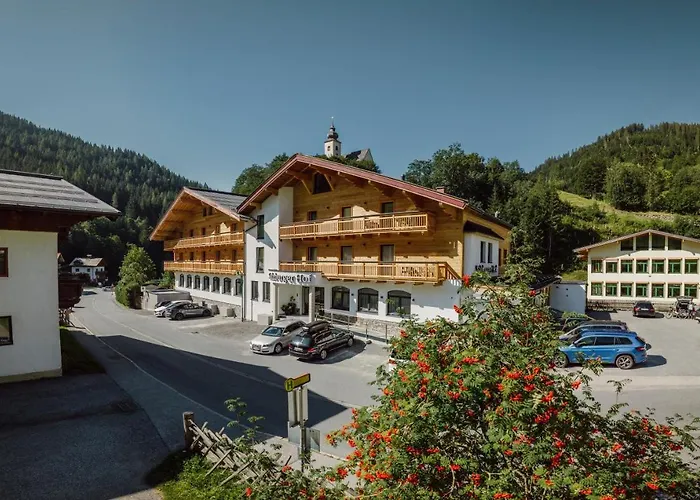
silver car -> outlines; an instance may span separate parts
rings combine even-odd
[[[262,333],[250,341],[250,348],[253,352],[262,354],[281,353],[283,349],[288,347],[293,339],[301,330],[306,324],[302,321],[292,319],[279,321],[265,328]]]

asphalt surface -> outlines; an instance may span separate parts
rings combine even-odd
[[[130,360],[145,372],[179,394],[224,418],[233,416],[225,408],[225,400],[238,397],[247,403],[249,414],[265,417],[261,423],[265,432],[282,437],[287,437],[287,396],[282,384],[286,378],[310,372],[309,397],[309,425],[320,430],[323,435],[349,422],[353,406],[372,405],[376,388],[370,384],[375,378],[376,368],[387,360],[387,352],[381,344],[366,345],[359,339],[351,349],[343,348],[330,355],[326,361],[304,362],[287,355],[258,355],[249,350],[248,343],[263,327],[227,318],[190,319],[179,322],[153,317],[150,313],[128,310],[115,303],[110,293],[98,291],[85,296],[76,310],[78,320],[110,347]],[[696,361],[700,348],[700,325],[690,321],[666,319],[637,319],[623,313],[613,318],[627,320],[630,326],[653,345],[648,364],[625,371],[609,366],[592,384],[595,396],[605,408],[617,402],[625,402],[635,409],[655,408],[658,418],[689,413],[700,415],[700,364]],[[341,457],[347,455],[348,448],[333,448],[322,442],[321,451]],[[617,395],[608,380],[628,380],[623,395]]]

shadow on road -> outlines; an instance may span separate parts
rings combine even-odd
[[[236,416],[228,412],[224,401],[238,397],[247,404],[247,415],[263,417],[257,424],[265,432],[286,438],[287,432],[287,394],[284,388],[285,378],[266,367],[198,354],[119,335],[99,337],[102,341],[132,360],[148,373],[171,387],[182,395],[231,419]],[[309,390],[309,427],[322,422],[347,410],[344,406]],[[100,340],[79,330],[73,330],[74,335],[91,350],[100,348]],[[300,364],[300,374],[304,373],[303,364]],[[174,413],[173,418],[178,419],[181,415]],[[360,350],[365,346],[352,348]]]
[[[320,364],[335,364],[354,357],[360,354],[365,350],[366,346],[365,342],[356,338],[355,338],[352,346],[350,347],[344,345],[329,353],[327,358],[324,360],[317,358],[313,358],[304,362]]]
[[[662,366],[667,364],[667,360],[664,356],[660,355],[655,355],[651,354],[647,356],[647,363],[637,366],[637,368],[649,368],[658,366]]]

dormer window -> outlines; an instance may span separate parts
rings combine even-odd
[[[633,249],[633,240],[632,238],[628,238],[623,240],[620,242],[620,247],[621,251],[632,251]]]
[[[327,192],[331,191],[330,185],[324,174],[319,173],[314,174],[313,193],[318,194]]]

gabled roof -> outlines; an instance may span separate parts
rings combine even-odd
[[[356,151],[355,151],[345,155],[345,158],[354,160],[359,161],[363,161],[365,160],[369,157],[367,156],[371,157],[371,154],[369,149],[364,149]]]
[[[483,235],[502,240],[505,239],[499,235],[491,229],[485,226],[469,221],[464,224],[463,232],[468,233],[479,233]]]
[[[156,226],[150,236],[150,240],[163,240],[170,231],[166,229],[168,225],[175,225],[185,220],[180,218],[176,213],[177,207],[187,206],[187,210],[193,211],[198,209],[202,206],[209,206],[226,215],[234,219],[239,220],[246,218],[241,216],[235,208],[247,198],[243,195],[199,188],[184,187],[169,207]]]
[[[120,215],[119,211],[58,176],[39,174],[8,170],[0,170],[0,209],[7,209],[25,211],[58,212],[82,215],[116,217]]]
[[[93,258],[85,257],[83,258],[75,258],[71,261],[70,266],[89,267],[94,267],[103,266],[103,258]]]
[[[326,172],[332,174],[364,180],[372,184],[383,186],[407,193],[412,196],[423,198],[448,206],[463,210],[467,209],[477,213],[482,217],[510,230],[510,225],[484,211],[470,205],[466,200],[445,193],[356,167],[338,163],[325,159],[307,156],[296,153],[287,162],[269,177],[252,193],[245,200],[238,208],[239,213],[246,214],[253,210],[256,203],[260,203],[268,197],[276,190],[296,180],[296,176],[303,175],[305,170]]]
[[[657,230],[649,229],[629,234],[594,244],[574,249],[574,252],[579,253],[587,252],[588,250],[614,243],[646,234],[655,234],[666,237],[670,237],[678,239],[700,243],[700,239],[697,239],[680,235]]]

